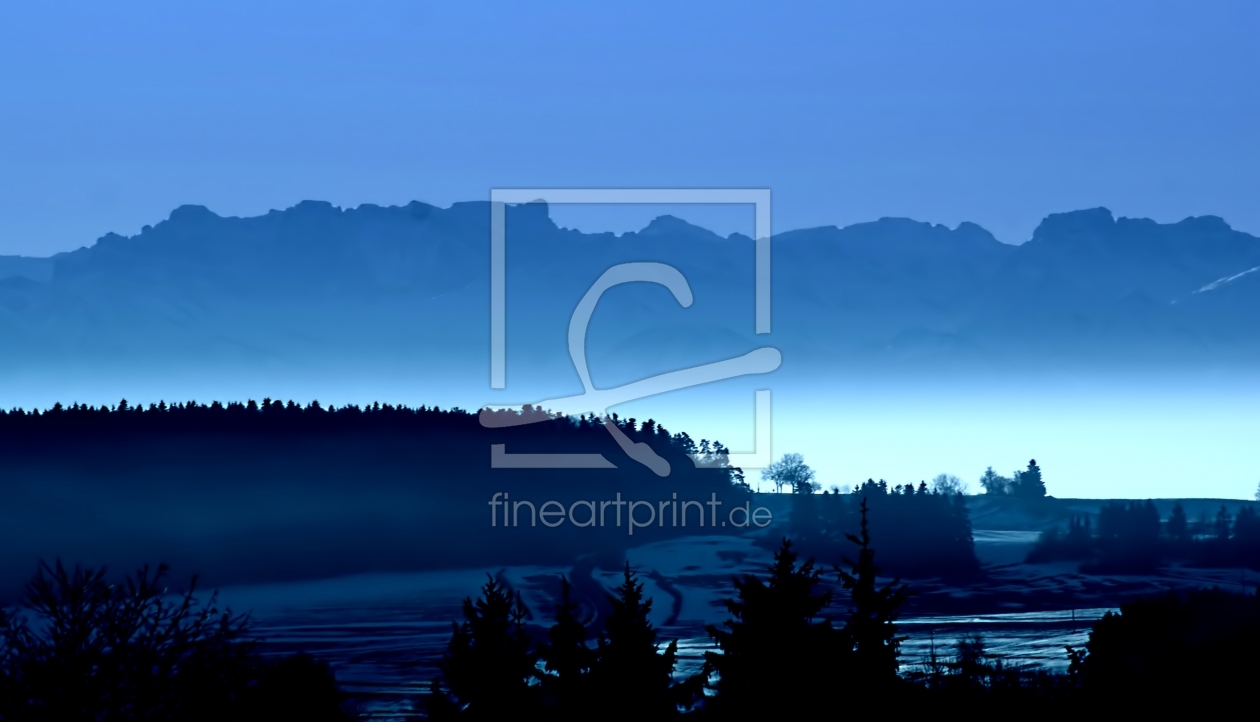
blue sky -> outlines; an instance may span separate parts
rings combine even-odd
[[[1260,4],[1252,2],[966,2],[810,3],[690,2],[217,2],[10,3],[0,21],[0,254],[44,255],[85,245],[109,230],[131,235],[185,202],[230,215],[252,215],[314,197],[344,205],[483,199],[494,186],[769,187],[774,193],[775,229],[856,222],[891,215],[950,224],[975,220],[1007,242],[1022,242],[1047,213],[1103,205],[1118,214],[1174,221],[1189,215],[1220,214],[1236,227],[1260,235],[1260,73],[1255,40]],[[567,226],[626,230],[640,226],[658,210],[568,209],[555,211]],[[743,218],[695,210],[677,213],[726,232],[742,229]]]

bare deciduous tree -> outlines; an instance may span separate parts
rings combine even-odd
[[[940,474],[932,480],[930,487],[934,493],[951,495],[958,494],[966,494],[968,490],[966,482],[954,475]]]
[[[803,455],[795,453],[785,455],[762,472],[762,479],[770,481],[775,484],[776,492],[781,492],[784,486],[789,486],[794,493],[813,493],[821,488],[821,484],[814,481],[815,472],[804,463]]]

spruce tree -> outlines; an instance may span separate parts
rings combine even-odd
[[[1184,542],[1188,537],[1188,521],[1184,510],[1180,503],[1174,505],[1167,522],[1167,532],[1170,539],[1177,542]]]
[[[844,679],[849,655],[843,638],[827,619],[818,617],[832,602],[831,591],[817,591],[821,575],[811,560],[797,566],[797,556],[785,538],[765,579],[751,575],[734,580],[737,596],[724,602],[732,617],[725,622],[726,630],[711,626],[706,629],[722,653],[706,652],[705,672],[717,672],[716,695],[706,704],[713,711],[741,717],[776,716],[787,718],[803,715],[812,708],[817,690],[834,686],[837,679]]]
[[[1028,468],[1024,471],[1017,473],[1016,481],[1014,490],[1016,495],[1026,498],[1042,498],[1046,496],[1047,490],[1043,480],[1041,470],[1034,459],[1029,462]]]
[[[548,632],[542,655],[548,675],[543,677],[543,688],[546,703],[556,720],[578,720],[587,718],[592,703],[589,674],[595,659],[594,650],[587,644],[589,635],[586,623],[579,617],[578,605],[571,598],[571,583],[561,576],[561,600],[555,611],[555,622]]]
[[[852,603],[851,613],[844,629],[853,646],[855,674],[866,683],[880,685],[893,682],[897,678],[899,647],[903,638],[896,635],[895,619],[908,596],[907,587],[897,579],[881,587],[877,580],[879,569],[874,562],[874,551],[870,546],[867,503],[864,497],[860,506],[860,536],[846,534],[848,539],[859,547],[857,561],[845,560],[851,567],[851,571],[837,570],[843,587],[850,591]]]
[[[1217,514],[1213,526],[1213,535],[1218,541],[1223,543],[1229,539],[1231,527],[1231,516],[1223,504]]]
[[[1232,543],[1236,562],[1250,568],[1260,568],[1260,514],[1251,506],[1240,508],[1234,520]]]
[[[591,711],[590,717],[600,719],[653,720],[669,718],[678,715],[678,705],[685,701],[682,688],[675,685],[672,674],[676,663],[677,643],[672,640],[662,652],[657,641],[657,631],[648,619],[653,600],[644,597],[643,584],[637,581],[627,562],[622,583],[614,595],[609,595],[611,610],[595,651],[595,659],[590,671],[591,689],[601,709]]]
[[[456,719],[487,720],[532,716],[541,710],[541,697],[538,683],[537,658],[524,625],[524,619],[528,613],[518,594],[514,595],[494,579],[489,578],[478,601],[466,597],[462,605],[463,621],[453,625],[453,634],[440,667],[440,679],[433,683],[429,709],[430,719]]]

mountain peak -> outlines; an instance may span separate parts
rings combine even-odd
[[[291,212],[316,214],[317,213],[340,212],[341,209],[336,207],[331,203],[327,201],[313,200],[303,200],[289,209]]]
[[[995,245],[1002,246],[1001,242],[989,231],[978,224],[968,221],[962,221],[953,231],[955,237],[963,240],[982,245]]]
[[[1211,215],[1193,216],[1185,218],[1175,225],[1187,227],[1198,231],[1209,232],[1233,231],[1232,227],[1222,217]]]
[[[657,217],[641,230],[637,235],[648,236],[676,235],[691,237],[700,237],[713,240],[721,240],[721,237],[709,230],[695,225],[675,216],[666,214]]]
[[[1032,241],[1069,236],[1096,235],[1107,233],[1114,228],[1116,221],[1111,211],[1103,206],[1091,209],[1087,209],[1049,215],[1039,225],[1033,234]]]
[[[182,205],[172,211],[168,220],[175,222],[196,222],[221,218],[204,206],[198,205]]]

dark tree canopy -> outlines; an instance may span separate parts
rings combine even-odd
[[[518,594],[514,594],[490,577],[476,601],[466,597],[462,605],[463,621],[453,624],[453,634],[440,666],[441,678],[433,683],[429,711],[433,719],[497,720],[516,715],[539,714],[543,705],[536,662],[538,658],[524,624],[527,612]]]
[[[949,490],[932,491],[925,483],[901,485],[890,488],[885,481],[869,480],[846,494],[805,494],[793,498],[790,533],[795,547],[801,553],[829,564],[840,563],[851,548],[847,536],[861,534],[862,504],[866,504],[868,525],[879,540],[882,564],[893,573],[904,576],[920,575],[958,579],[972,578],[980,573],[966,498]]]
[[[706,653],[706,672],[717,672],[716,697],[710,707],[717,711],[737,712],[749,715],[791,715],[807,713],[810,703],[801,690],[822,688],[850,670],[849,642],[823,614],[832,602],[831,592],[820,589],[821,573],[810,560],[800,564],[789,540],[784,539],[765,578],[748,574],[734,580],[736,597],[724,601],[730,616],[722,628],[711,626],[706,629],[722,653]]]
[[[609,599],[612,609],[595,649],[595,660],[591,669],[592,688],[603,718],[632,720],[645,719],[666,719],[676,715],[679,705],[689,702],[689,687],[674,683],[673,675],[677,654],[677,642],[672,640],[661,650],[656,630],[648,619],[653,600],[644,596],[643,585],[626,563],[622,583]]]
[[[896,635],[895,621],[907,598],[908,588],[897,579],[880,586],[878,579],[880,569],[876,566],[867,517],[867,504],[862,500],[860,530],[858,535],[849,534],[847,539],[858,547],[856,561],[845,560],[852,569],[838,571],[843,587],[851,593],[852,609],[844,629],[853,644],[855,671],[864,681],[877,685],[889,685],[897,678],[899,647],[903,638]]]
[[[399,567],[472,567],[571,562],[576,550],[614,554],[634,544],[686,535],[732,533],[709,515],[682,514],[678,524],[640,524],[631,535],[625,506],[610,507],[599,525],[578,527],[591,520],[591,505],[617,498],[647,501],[657,513],[656,499],[705,503],[715,493],[722,512],[751,499],[740,470],[729,466],[725,447],[715,442],[696,443],[686,433],[670,431],[655,420],[612,419],[610,423],[633,444],[642,444],[670,466],[667,478],[628,457],[603,420],[588,416],[566,417],[535,408],[492,412],[487,427],[479,414],[461,410],[379,404],[335,407],[313,401],[305,405],[268,399],[258,403],[117,404],[113,409],[76,404],[38,412],[0,412],[0,487],[78,479],[111,493],[128,494],[160,484],[174,504],[192,504],[207,489],[225,501],[257,489],[308,486],[321,494],[389,500],[385,525],[356,527],[348,542],[370,550],[378,564]],[[259,545],[255,552],[214,555],[191,558],[214,583],[234,583],[243,570],[274,581],[275,575],[332,576],[355,572],[349,554],[330,549],[319,555],[284,555],[278,545]],[[508,454],[600,454],[616,467],[599,469],[493,468],[489,460],[497,448]],[[567,512],[557,528],[548,527],[540,506],[552,499]],[[312,548],[329,542],[329,535],[308,529]],[[236,550],[246,546],[234,538],[217,548]],[[401,520],[400,508],[415,511],[411,520]],[[499,427],[500,421],[532,423]],[[499,505],[488,505],[498,492]]]
[[[1020,498],[1039,499],[1047,496],[1047,489],[1042,477],[1042,472],[1035,459],[1029,461],[1027,469],[1018,473],[1012,487],[1012,494]]]
[[[1161,703],[1192,702],[1230,697],[1254,683],[1253,666],[1243,661],[1260,641],[1260,597],[1213,589],[1141,599],[1121,606],[1119,614],[1108,613],[1093,626],[1085,654],[1074,663],[1072,672],[1080,677],[1087,693],[1117,699],[1158,690]]]
[[[542,678],[544,702],[555,719],[564,721],[585,719],[596,702],[592,693],[589,674],[596,661],[595,651],[589,646],[590,631],[585,620],[581,618],[578,604],[572,598],[572,586],[567,578],[561,577],[561,598],[554,611],[554,624],[548,629],[546,641],[541,645],[541,655],[547,675]]]

